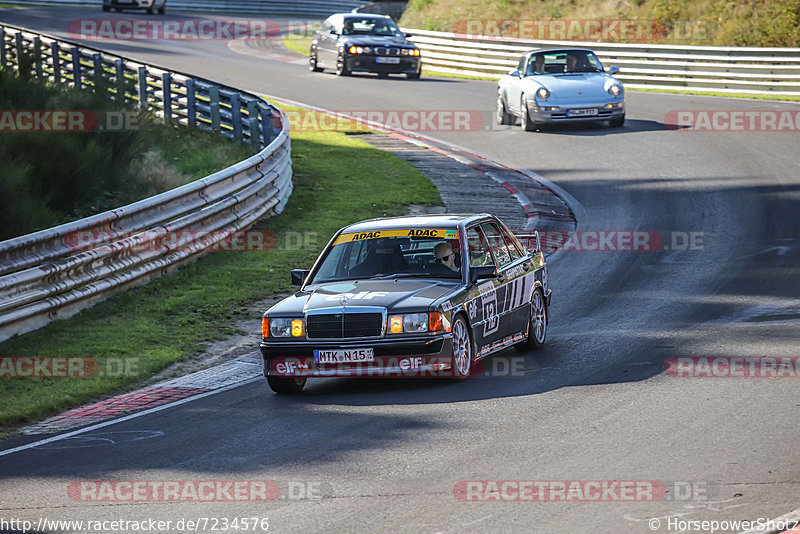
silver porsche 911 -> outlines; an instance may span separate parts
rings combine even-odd
[[[591,50],[566,48],[537,50],[526,53],[520,58],[517,68],[499,80],[497,90],[496,121],[502,125],[513,124],[519,116],[521,127],[526,131],[532,131],[547,124],[577,121],[608,121],[611,127],[623,126],[625,118],[624,89],[622,83],[613,76],[620,70],[612,66],[606,71],[597,57]]]

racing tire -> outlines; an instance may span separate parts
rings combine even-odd
[[[103,5],[102,8],[103,12],[109,12],[111,8],[110,7],[110,6]]]
[[[310,72],[320,72],[324,69],[318,67],[317,56],[316,52],[311,52],[309,56],[309,62],[308,67]]]
[[[511,125],[514,121],[514,117],[507,111],[504,100],[501,93],[498,92],[496,108],[496,118],[497,124],[502,125]]]
[[[153,15],[154,13],[153,7],[152,6],[148,8],[147,7],[146,13],[149,15]]]
[[[525,94],[523,94],[520,102],[521,112],[520,125],[523,131],[529,132],[537,130],[537,125],[531,120],[526,102]]]
[[[453,353],[451,363],[452,378],[456,380],[463,380],[470,377],[475,359],[475,352],[470,333],[467,323],[463,316],[459,315],[455,318],[452,326],[453,340]]]
[[[407,79],[419,80],[421,76],[421,71],[417,71],[419,72],[411,73],[407,74]]]
[[[160,15],[164,15],[165,13],[165,5],[159,8],[158,9],[158,14]]]
[[[528,324],[528,336],[526,340],[515,345],[515,347],[518,351],[535,350],[541,349],[545,343],[547,331],[548,317],[548,312],[544,296],[540,287],[536,287],[532,296],[530,306],[530,314]]]
[[[294,395],[299,394],[302,390],[306,383],[307,379],[306,377],[283,377],[267,376],[267,381],[271,390],[277,394]]]
[[[336,76],[350,76],[351,72],[347,67],[346,62],[343,55],[340,54],[337,58],[336,71]]]
[[[625,115],[624,113],[621,117],[612,119],[609,120],[609,126],[612,128],[618,128],[623,126],[625,121]]]
[[[389,74],[385,72],[380,72],[376,75],[380,78],[388,78],[389,76]]]

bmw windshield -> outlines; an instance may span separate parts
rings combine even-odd
[[[379,18],[357,18],[349,17],[345,19],[342,34],[345,35],[370,35],[396,37],[403,37],[404,35],[393,21],[389,19]]]

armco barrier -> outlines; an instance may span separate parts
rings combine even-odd
[[[408,28],[403,30],[413,34],[412,39],[422,51],[424,68],[440,72],[499,78],[516,68],[519,57],[525,52],[533,49],[557,47],[583,47],[593,49],[605,65],[618,65],[621,70],[617,76],[628,88],[639,89],[700,90],[724,93],[800,96],[800,48],[719,47],[533,40],[477,37]]]
[[[292,190],[288,121],[282,112],[258,96],[199,78],[169,71],[9,25],[0,25],[0,64],[6,68],[28,67],[35,78],[89,90],[107,90],[111,99],[133,103],[162,117],[166,120],[217,131],[232,138],[250,143],[258,154],[215,174],[147,199],[74,222],[0,242],[0,340],[40,327],[51,320],[72,314],[127,287],[145,282],[193,259],[237,231],[247,228],[260,218],[281,212]],[[192,239],[177,244],[154,247],[141,245],[177,232]]]
[[[168,0],[166,7],[168,10],[191,11],[223,11],[231,13],[245,13],[292,16],[324,17],[334,13],[347,12],[365,4],[368,1],[350,0]],[[102,0],[15,0],[15,4],[38,6],[58,6],[95,7],[99,10],[102,5]]]

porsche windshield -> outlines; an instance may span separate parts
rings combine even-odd
[[[598,72],[603,72],[603,67],[596,55],[590,51],[578,50],[567,50],[569,51],[547,52],[533,54],[530,58],[528,63],[526,75],[559,74],[568,74]]]
[[[461,279],[461,253],[457,231],[440,229],[435,230],[417,229],[402,230],[379,231],[356,233],[342,233],[327,251],[323,261],[311,282],[318,283],[342,280],[374,278],[413,277],[448,278]]]
[[[398,37],[405,36],[392,20],[381,18],[359,18],[349,17],[344,20],[342,35],[372,35]]]

